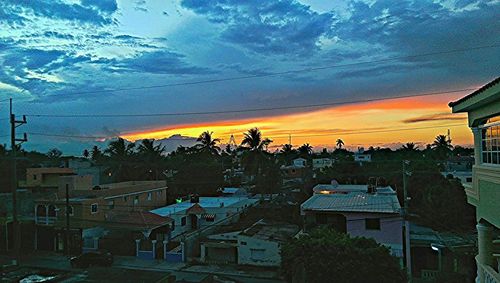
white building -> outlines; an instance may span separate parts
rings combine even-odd
[[[354,161],[359,162],[371,162],[371,154],[368,154],[364,152],[364,148],[360,147],[362,148],[358,148],[358,151],[354,153]]]
[[[269,223],[263,220],[260,220],[245,230],[219,234],[212,235],[208,236],[206,240],[201,243],[201,261],[209,263],[249,265],[256,266],[265,266],[276,267],[281,265],[281,257],[280,252],[283,243],[294,236],[299,232],[299,226],[280,223]]]
[[[293,160],[293,166],[300,167],[305,167],[307,164],[307,160],[303,158],[298,158]]]
[[[313,164],[313,169],[320,169],[330,167],[333,165],[334,161],[334,159],[330,158],[317,158],[312,160]]]
[[[209,226],[241,212],[248,207],[257,203],[259,199],[251,199],[247,197],[199,197],[198,200],[194,199],[189,200],[152,210],[151,213],[166,217],[173,219],[172,231],[170,237],[172,239],[184,233]]]

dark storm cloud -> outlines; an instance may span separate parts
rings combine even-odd
[[[320,14],[313,11],[307,6],[293,0],[275,1],[262,1],[258,0],[246,1],[235,1],[221,0],[217,1],[183,0],[182,5],[198,14],[206,16],[209,21],[222,25],[223,31],[220,36],[225,40],[255,52],[267,55],[301,55],[310,56],[314,52],[319,50],[319,40],[321,36],[329,37],[334,20],[333,14],[329,13]]]

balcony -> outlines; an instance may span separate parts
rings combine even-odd
[[[478,281],[478,282],[483,283],[500,283],[500,273],[496,271],[493,267],[487,265],[483,265],[478,262],[477,262],[478,274],[478,276],[483,279]],[[476,260],[477,261],[477,257]]]

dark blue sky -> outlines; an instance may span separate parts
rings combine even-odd
[[[204,111],[319,103],[335,100],[353,99],[468,87],[486,82],[500,73],[500,47],[444,55],[407,58],[380,63],[228,82],[127,91],[88,93],[93,91],[186,82],[236,76],[259,75],[290,70],[414,55],[500,43],[500,1],[440,0],[321,1],[201,0],[168,1],[162,0],[39,0],[33,1],[1,0],[0,8],[0,100],[11,97],[16,100],[15,111],[19,114],[48,113],[134,113]],[[283,112],[247,113],[236,116],[184,116],[160,118],[64,119],[32,118],[25,130],[38,132],[108,136],[163,126],[282,114]],[[72,141],[41,139],[32,141],[32,147],[49,143],[58,145]],[[0,121],[0,136],[8,133],[6,121]],[[6,107],[1,107],[2,116],[6,117]]]

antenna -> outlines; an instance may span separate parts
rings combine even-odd
[[[450,129],[447,130],[447,134],[448,142],[452,143],[451,142],[451,138]]]

